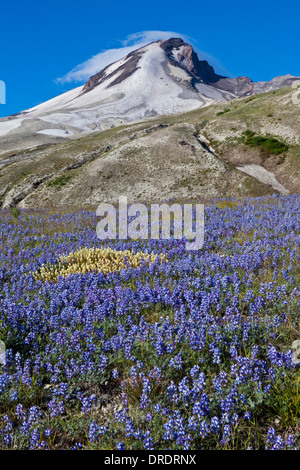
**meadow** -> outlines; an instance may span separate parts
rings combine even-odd
[[[300,195],[282,196],[274,195],[242,200],[216,201],[205,206],[205,243],[200,251],[185,251],[185,240],[99,240],[96,235],[97,218],[94,210],[0,210],[0,339],[6,346],[5,363],[0,364],[0,449],[67,450],[139,450],[184,450],[255,450],[300,449],[300,391],[299,359],[292,345],[300,338],[299,295]],[[105,270],[94,260],[89,264],[83,254],[76,258],[76,269],[63,268],[75,260],[75,253],[86,253],[93,249],[103,249]],[[118,258],[118,266],[110,254],[114,251],[127,253]],[[150,253],[148,259],[136,253]]]

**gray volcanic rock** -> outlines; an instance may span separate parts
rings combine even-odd
[[[230,78],[216,74],[212,66],[210,66],[206,60],[199,60],[198,56],[191,46],[179,38],[172,38],[162,42],[161,46],[166,53],[169,60],[175,65],[184,68],[194,78],[193,82],[194,86],[198,83],[203,83],[222,91],[228,92],[236,97],[240,97],[263,93],[292,85],[295,81],[300,80],[300,77],[295,77],[291,75],[278,76],[270,81],[264,81],[254,82],[251,78],[243,76],[235,78]]]
[[[96,86],[101,84],[104,80],[108,80],[116,75],[116,79],[109,83],[108,87],[111,87],[120,83],[134,73],[137,69],[139,61],[143,52],[134,51],[129,53],[127,57],[127,61],[111,72],[107,72],[110,66],[105,67],[103,70],[89,78],[89,80],[84,84],[83,89],[83,93],[92,90]]]
[[[285,75],[274,78],[270,81],[266,81],[254,82],[250,78],[246,77],[230,78],[222,78],[217,81],[213,83],[213,86],[223,91],[225,90],[233,94],[238,97],[248,96],[255,95],[279,89],[288,86],[292,85],[295,81],[299,81],[300,77],[295,77],[291,75]]]
[[[199,60],[199,59],[196,53],[193,49],[192,46],[186,43],[180,38],[171,38],[171,39],[163,41],[160,46],[165,51],[168,58],[174,65],[181,67],[187,71],[197,81],[202,81],[207,84],[211,84],[225,77],[216,74],[212,66],[210,66],[206,60]]]

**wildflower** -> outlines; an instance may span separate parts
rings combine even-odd
[[[11,434],[7,433],[6,435],[5,433],[2,439],[3,445],[6,447],[10,447],[11,445],[12,439]]]
[[[52,400],[48,403],[48,407],[49,411],[51,417],[57,417],[63,414],[64,414],[64,405],[62,401],[57,402],[54,398],[53,400]]]
[[[200,400],[200,401],[195,402],[193,408],[193,414],[195,414],[201,417],[207,415],[209,412],[209,398],[207,394],[206,393],[202,393]]]
[[[154,448],[153,444],[153,440],[150,434],[150,432],[151,431],[147,430],[143,437],[143,443],[144,449],[149,450],[153,450]]]
[[[200,422],[199,436],[203,438],[205,438],[210,432],[210,428],[208,424],[205,420],[204,420]]]
[[[211,418],[210,427],[210,432],[214,433],[215,434],[219,432],[220,427],[219,418],[215,416]]]
[[[188,378],[186,377],[184,377],[181,381],[178,386],[178,390],[181,395],[184,402],[186,402],[189,398],[190,394],[190,390],[188,384]]]
[[[95,442],[97,439],[100,433],[100,431],[98,423],[94,420],[93,420],[89,428],[88,435],[89,441],[91,442]]]
[[[222,438],[220,442],[220,443],[222,446],[227,444],[231,439],[231,428],[229,424],[225,424],[223,428]]]
[[[46,428],[44,431],[44,435],[47,437],[49,437],[53,434],[53,430],[49,428]]]
[[[126,450],[126,448],[123,442],[121,440],[117,445],[117,447],[116,445],[117,450]]]
[[[72,450],[81,450],[82,448],[82,444],[80,443],[75,443],[75,444],[72,448]]]

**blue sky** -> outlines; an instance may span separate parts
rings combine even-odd
[[[154,0],[143,2],[134,0],[106,2],[91,0],[82,3],[73,0],[31,1],[9,0],[1,3],[0,50],[0,79],[6,83],[6,104],[0,104],[0,116],[6,116],[34,106],[72,88],[82,84],[87,73],[111,59],[151,38],[155,40],[169,32],[188,38],[202,56],[212,62],[217,71],[233,76],[248,76],[254,80],[269,80],[276,76],[289,73],[300,76],[299,36],[300,32],[300,7],[298,1],[283,2],[266,0],[212,1]]]

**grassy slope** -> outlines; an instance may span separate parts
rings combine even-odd
[[[300,168],[299,159],[300,144],[298,132],[299,124],[299,107],[292,102],[293,88],[287,88],[249,98],[240,99],[178,115],[163,116],[97,133],[77,139],[22,153],[22,159],[0,168],[0,198],[16,205],[27,198],[24,205],[32,205],[96,203],[101,194],[118,196],[115,187],[121,184],[122,190],[131,187],[135,198],[151,198],[158,192],[154,181],[167,182],[163,193],[157,196],[187,197],[192,194],[205,198],[248,195],[254,196],[267,194],[274,191],[267,186],[235,170],[237,164],[256,163],[275,173],[279,182],[292,192],[298,192]],[[242,132],[249,129],[260,135],[272,135],[289,145],[289,150],[282,155],[270,156],[262,155],[260,149],[247,146],[242,142]],[[204,151],[197,138],[205,139],[217,156]],[[141,186],[139,190],[135,190],[137,183]],[[214,166],[214,172],[209,171]]]

